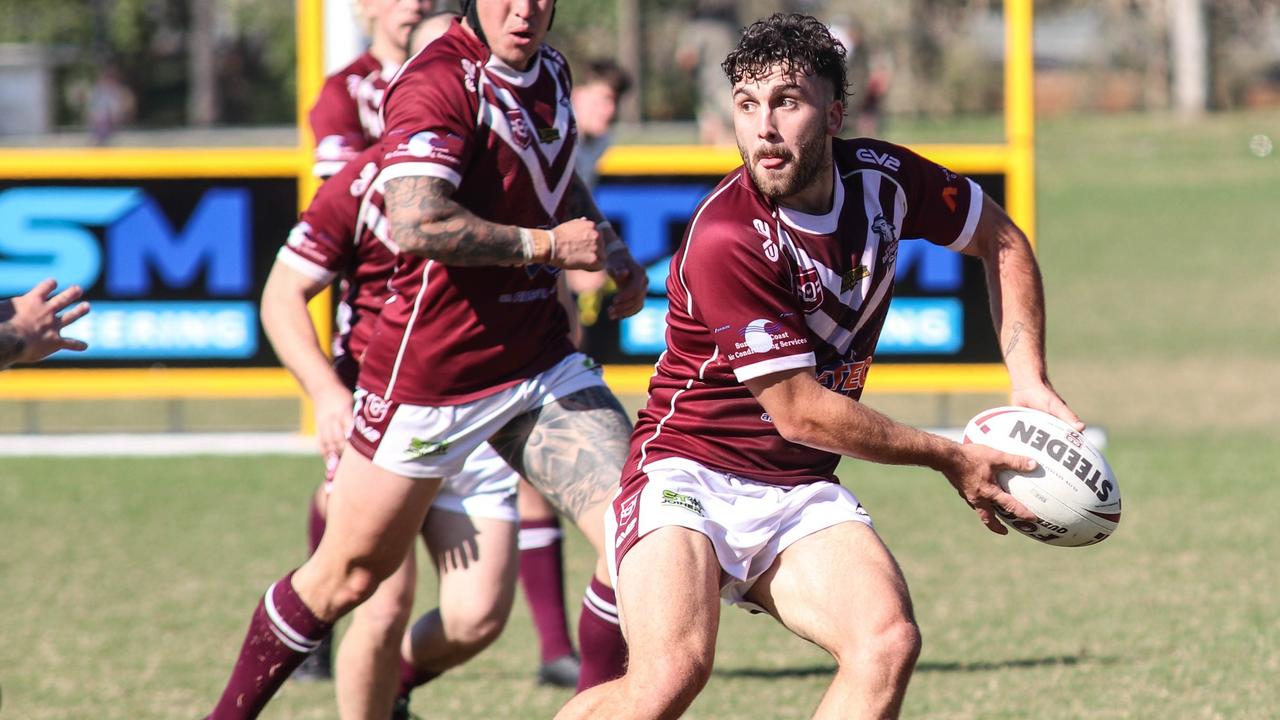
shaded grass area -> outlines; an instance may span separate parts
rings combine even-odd
[[[867,505],[911,583],[926,645],[904,716],[936,718],[1012,717],[1259,717],[1280,703],[1273,679],[1280,666],[1280,607],[1270,597],[1280,580],[1274,558],[1280,547],[1274,535],[1280,491],[1271,471],[1280,461],[1280,449],[1255,435],[1213,439],[1125,433],[1115,437],[1109,456],[1122,482],[1126,515],[1116,536],[1089,550],[1060,549],[988,534],[939,477],[924,471],[846,463],[841,475]],[[6,608],[0,666],[6,718],[195,718],[212,702],[228,672],[250,611],[264,587],[304,557],[304,503],[316,475],[315,463],[306,458],[193,458],[177,460],[8,460],[0,473],[0,605]],[[767,703],[770,718],[807,718],[835,666],[825,653],[790,635],[768,618],[726,609],[714,678],[686,717],[707,719],[751,714]],[[418,694],[413,707],[427,718],[548,718],[567,695],[532,683],[537,647],[522,603],[496,647]],[[330,686],[288,685],[268,717],[325,718],[334,716]],[[584,542],[570,541],[570,596],[587,581],[590,562]],[[429,597],[434,585],[425,579],[420,592]]]

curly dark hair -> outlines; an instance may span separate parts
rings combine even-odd
[[[795,13],[790,14],[776,13],[766,19],[756,21],[745,29],[736,47],[725,59],[721,66],[732,84],[745,80],[756,80],[765,76],[776,66],[780,65],[785,74],[814,75],[827,79],[832,84],[835,100],[846,103],[848,92],[846,69],[846,51],[842,44],[832,36],[827,26],[812,16]]]

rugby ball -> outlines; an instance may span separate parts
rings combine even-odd
[[[1115,531],[1121,516],[1121,496],[1116,478],[1102,453],[1067,423],[1047,413],[1023,407],[998,407],[979,413],[964,427],[963,442],[985,445],[1007,453],[1029,457],[1036,461],[1038,467],[1028,474],[1005,469],[998,473],[998,483],[1040,519],[1034,524],[997,509],[997,514],[1006,525],[1031,538],[1047,544],[1068,547],[1088,546],[1103,541]]]

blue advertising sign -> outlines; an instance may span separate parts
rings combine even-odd
[[[257,324],[257,299],[276,250],[295,220],[296,178],[260,180],[189,180],[0,182],[0,296],[18,295],[46,277],[56,278],[61,286],[81,284],[94,310],[75,326],[75,335],[90,342],[86,353],[58,353],[50,361],[79,366],[147,366],[159,363],[184,366],[263,366],[277,364]]]

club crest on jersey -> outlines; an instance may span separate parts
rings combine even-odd
[[[795,294],[801,303],[803,311],[807,314],[814,312],[821,306],[823,299],[823,291],[821,282],[816,269],[812,267],[797,269],[793,276]]]
[[[843,293],[851,290],[863,279],[867,277],[871,274],[867,266],[860,264],[847,272],[842,277],[841,292]]]
[[[522,149],[526,149],[532,144],[532,134],[523,114],[520,109],[508,109],[506,113],[510,125],[512,140]]]
[[[896,261],[898,242],[894,226],[886,220],[883,214],[878,214],[872,224],[872,229],[877,235],[881,245],[884,249],[884,265],[893,265]]]

